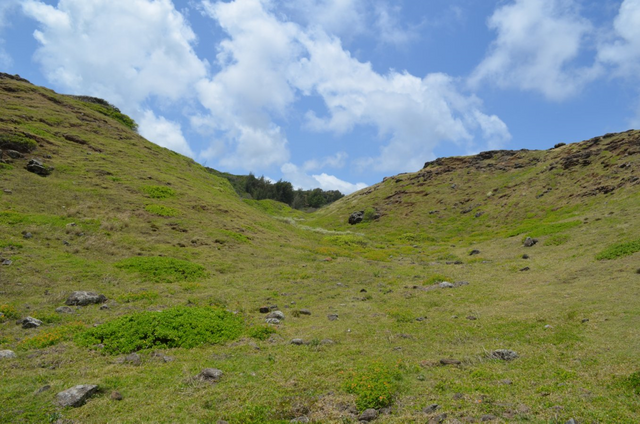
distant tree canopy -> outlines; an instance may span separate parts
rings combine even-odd
[[[342,193],[336,190],[325,191],[319,188],[311,190],[295,190],[290,182],[280,180],[274,183],[262,176],[258,178],[251,173],[246,176],[238,176],[217,171],[210,168],[206,168],[209,172],[227,179],[231,184],[236,192],[242,197],[257,200],[272,199],[286,204],[295,209],[303,210],[310,208],[318,208],[331,203],[343,197]]]

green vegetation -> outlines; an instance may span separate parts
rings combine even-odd
[[[0,132],[0,149],[7,149],[16,150],[20,152],[31,152],[36,149],[38,145],[34,140],[23,135],[18,133]]]
[[[398,384],[401,379],[401,375],[398,369],[391,368],[388,364],[375,363],[360,371],[351,373],[348,377],[344,384],[345,390],[349,393],[356,395],[356,407],[361,411],[371,408],[380,409],[388,406],[392,404],[398,388]]]
[[[145,210],[150,213],[163,217],[177,217],[180,213],[179,211],[173,208],[168,207],[161,205],[152,204],[145,206]]]
[[[150,301],[156,301],[159,297],[159,293],[152,291],[141,291],[139,292],[126,293],[119,296],[118,299],[119,302],[126,303],[135,302],[143,300]]]
[[[167,257],[132,257],[116,263],[115,267],[137,273],[151,281],[161,283],[159,282],[170,283],[184,281],[194,281],[207,277],[207,272],[203,266],[188,261]]]
[[[640,251],[640,240],[636,240],[628,242],[616,244],[608,247],[597,255],[596,258],[598,260],[610,260],[632,255],[633,254]]]
[[[121,317],[86,331],[78,335],[75,340],[79,345],[87,347],[98,344],[103,344],[106,352],[113,354],[126,353],[153,348],[184,348],[188,349],[206,344],[217,344],[236,339],[242,333],[244,325],[242,318],[220,309],[192,307],[174,307],[161,312],[151,312],[147,311]]]
[[[17,345],[18,349],[28,350],[29,349],[42,349],[56,344],[62,341],[67,341],[72,339],[74,335],[85,329],[85,324],[81,322],[72,323],[45,330],[34,336],[23,339]]]
[[[101,114],[109,117],[117,121],[126,127],[133,131],[137,131],[138,127],[137,123],[133,119],[126,115],[122,113],[118,108],[103,101],[104,103],[100,103],[86,102],[86,106],[91,109]]]
[[[164,199],[176,196],[175,195],[175,191],[169,187],[159,186],[145,186],[141,189],[150,197],[156,199]]]
[[[3,315],[0,315],[0,322],[4,322],[6,320],[10,320],[19,318],[20,316],[15,306],[4,304],[0,306],[0,313]]]

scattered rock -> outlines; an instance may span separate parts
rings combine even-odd
[[[310,421],[308,417],[306,416],[301,416],[290,420],[290,423],[310,423]]]
[[[36,328],[42,325],[42,321],[39,320],[35,318],[29,316],[17,322],[19,323],[17,324],[21,324],[23,329]]]
[[[49,385],[45,385],[38,389],[34,392],[34,395],[38,395],[38,394],[42,393],[51,389],[51,386]]]
[[[263,313],[268,313],[270,312],[270,308],[267,306],[263,306],[259,308],[259,312],[265,314]]]
[[[508,379],[505,379],[498,382],[501,384],[506,385],[511,385],[513,384],[512,380]]]
[[[327,317],[329,321],[333,321],[337,320],[339,316],[337,315],[339,314],[330,314],[328,315],[327,316]]]
[[[3,189],[3,192],[6,194],[12,194],[12,190],[8,189]]]
[[[581,323],[584,323],[589,322],[589,319],[587,318],[585,318],[581,320]]]
[[[266,318],[268,319],[270,318],[274,318],[280,320],[284,320],[285,318],[285,316],[283,312],[277,310],[268,314]]]
[[[63,407],[80,407],[99,390],[97,385],[78,385],[61,392],[56,395],[56,400],[59,405]]]
[[[437,285],[441,288],[454,288],[454,285],[451,283],[444,281],[440,283]]]
[[[142,364],[142,359],[140,355],[136,353],[132,353],[120,358],[119,358],[117,362],[120,363],[124,363],[138,366]]]
[[[475,255],[477,255],[481,253],[479,250],[475,249],[473,250],[469,253],[470,256]]]
[[[359,421],[363,421],[367,422],[375,420],[378,416],[378,411],[372,408],[368,409],[366,409],[358,418]]]
[[[111,399],[117,401],[119,401],[123,399],[123,396],[117,391],[113,391],[110,396]]]
[[[529,259],[530,257],[529,255],[525,254],[523,254],[522,257],[522,259]]]
[[[23,238],[26,239],[31,239],[33,237],[32,233],[24,231],[21,233],[23,234]]]
[[[441,365],[460,365],[461,363],[462,362],[456,359],[446,358],[445,359],[441,359],[440,362]]]
[[[527,237],[524,242],[524,247],[531,247],[538,243],[538,240],[534,238],[528,237]]]
[[[442,414],[438,415],[430,419],[429,418],[428,424],[438,424],[442,423],[446,420],[447,416],[446,412]]]
[[[481,422],[485,422],[492,421],[496,420],[498,418],[494,415],[490,414],[486,414],[481,417]]]
[[[298,311],[300,315],[310,315],[312,314],[310,310],[306,309],[301,309]]]
[[[478,212],[473,216],[476,218],[478,218],[485,214],[485,212],[481,211],[479,212]]]
[[[521,272],[525,272],[530,270],[530,267],[525,267],[519,270]]]
[[[333,340],[329,339],[324,339],[319,343],[322,345],[331,345],[336,343]]]
[[[102,305],[101,305],[99,309],[102,310],[106,310],[110,309],[108,305],[104,304]]]
[[[554,327],[548,324],[543,327],[546,329],[551,329]]]
[[[8,350],[0,350],[0,359],[12,359],[17,357],[17,356],[14,351]]]
[[[28,171],[44,177],[50,175],[53,169],[49,167],[45,167],[41,162],[35,159],[31,159],[28,163],[26,167]]]
[[[152,358],[159,360],[166,363],[174,361],[174,358],[170,356],[164,354],[158,351],[154,351],[151,355]]]
[[[439,405],[437,404],[433,404],[429,406],[424,408],[423,409],[422,411],[427,414],[429,414],[434,413],[438,408],[439,410]]]
[[[223,372],[221,370],[213,368],[207,368],[203,370],[196,376],[196,379],[209,382],[214,383],[220,380],[220,379],[223,375]]]
[[[508,361],[518,358],[519,356],[517,353],[511,350],[505,349],[499,349],[492,352],[491,352],[490,356],[491,358],[503,360]]]
[[[3,259],[2,261],[2,265],[7,266],[11,265],[12,263],[12,261],[8,259]]]
[[[98,294],[92,292],[84,291],[74,291],[68,298],[65,303],[65,304],[70,306],[73,305],[85,306],[91,304],[105,303],[107,299],[104,295]]]
[[[296,338],[291,340],[291,344],[296,345],[304,345],[304,343],[303,339]]]
[[[10,158],[15,159],[20,159],[24,157],[25,156],[21,153],[15,150],[7,150],[5,151]]]
[[[356,211],[358,212],[354,212],[350,215],[348,220],[349,224],[354,225],[359,223],[363,221],[364,217],[364,211]]]
[[[470,315],[465,318],[468,320],[477,320],[477,317]]]
[[[276,318],[266,318],[266,323],[270,324],[274,324],[275,325],[280,324],[280,320]]]
[[[73,309],[67,306],[62,306],[55,309],[55,312],[60,313],[73,313]]]

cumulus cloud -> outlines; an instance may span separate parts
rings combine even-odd
[[[334,176],[323,173],[316,175],[310,175],[302,169],[291,163],[286,163],[281,167],[281,171],[285,180],[290,181],[295,188],[307,189],[320,188],[324,190],[337,190],[344,194],[349,194],[368,186],[364,183],[359,183],[353,184],[340,179]]]
[[[285,9],[304,26],[321,27],[324,31],[337,36],[349,38],[363,33],[367,31],[367,13],[370,8],[364,0],[286,0],[284,4]]]
[[[193,158],[195,156],[183,135],[179,124],[168,120],[161,116],[156,116],[154,112],[150,110],[145,110],[140,114],[138,119],[139,123],[139,131],[142,136],[160,146],[165,147],[174,151]]]
[[[33,33],[40,45],[35,54],[35,60],[41,65],[47,79],[57,86],[75,93],[88,94],[104,98],[130,112],[151,96],[173,100],[177,100],[187,95],[192,85],[206,74],[206,64],[197,57],[192,48],[196,38],[189,25],[175,8],[170,0],[59,0],[56,7],[37,0],[22,1],[22,11],[39,23],[39,29]]]
[[[470,78],[471,85],[476,87],[482,82],[489,81],[503,88],[515,88],[542,93],[546,98],[556,101],[563,100],[575,94],[586,84],[594,80],[600,73],[599,66],[583,67],[577,66],[574,61],[578,58],[593,28],[589,21],[580,16],[575,0],[516,0],[497,9],[488,21],[488,26],[497,32],[497,36],[488,54],[472,74]]]
[[[326,157],[319,160],[317,159],[313,159],[306,161],[303,165],[303,170],[307,172],[321,169],[329,167],[332,168],[342,168],[345,166],[348,155],[346,152],[339,152],[334,155]]]
[[[414,30],[402,27],[400,18],[398,17],[400,10],[399,6],[392,7],[385,3],[379,3],[375,5],[375,26],[378,37],[383,43],[395,45],[403,45],[417,38],[417,34]]]
[[[640,0],[624,0],[621,5],[617,16],[614,21],[613,30],[613,40],[607,43],[603,43],[599,48],[598,54],[598,58],[601,62],[613,66],[615,75],[627,78],[627,77],[638,78],[640,71]]]

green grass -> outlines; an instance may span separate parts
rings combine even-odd
[[[382,363],[375,363],[368,365],[364,370],[348,373],[344,385],[346,391],[356,396],[356,406],[360,412],[370,408],[377,409],[384,408],[392,404],[398,388],[398,383],[401,378],[401,374],[397,369],[393,369],[390,365]]]
[[[145,186],[141,189],[150,197],[156,199],[164,199],[176,196],[175,195],[175,191],[169,187],[159,186]]]
[[[187,349],[207,344],[217,344],[236,339],[242,333],[244,325],[241,318],[223,310],[209,308],[187,307],[176,307],[160,312],[143,312],[121,317],[79,334],[75,339],[77,344],[88,347],[102,343],[106,352],[113,354],[126,353],[153,348],[183,348]]]
[[[640,240],[637,240],[628,242],[611,245],[595,256],[597,260],[610,260],[632,255],[633,254],[640,251]]]
[[[175,217],[181,214],[176,209],[161,205],[152,204],[145,206],[145,210],[150,213],[163,217]]]
[[[196,281],[207,277],[207,272],[203,266],[188,261],[167,257],[132,257],[119,262],[114,265],[118,268],[137,273],[149,281],[170,283],[184,281]]]

